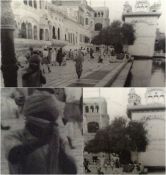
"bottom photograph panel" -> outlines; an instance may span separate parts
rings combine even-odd
[[[1,160],[1,174],[83,174],[83,129],[82,124],[83,120],[82,107],[83,102],[82,101],[82,88],[55,89],[51,88],[2,88],[1,91]]]
[[[151,173],[160,174],[165,174],[165,92],[163,88],[83,88],[83,114],[84,121],[83,125],[84,137],[84,173],[87,174],[139,174],[147,174]]]
[[[69,88],[1,88],[1,174],[152,174],[165,174],[165,168],[165,88]]]

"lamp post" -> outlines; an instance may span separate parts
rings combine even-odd
[[[12,12],[11,5],[11,0],[1,0],[1,41],[1,69],[3,74],[4,84],[5,87],[17,87],[17,72],[18,68],[16,62],[17,62],[16,60],[14,44],[14,16]]]

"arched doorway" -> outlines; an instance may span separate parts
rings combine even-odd
[[[55,27],[53,25],[52,32],[52,38],[55,39],[56,39],[56,34]]]
[[[60,40],[60,29],[58,27],[58,40]]]
[[[21,24],[21,28],[20,37],[22,38],[26,38],[27,36],[26,31],[27,33],[26,28],[26,24],[24,23]]]
[[[88,132],[91,133],[96,133],[99,129],[99,123],[95,122],[89,122],[88,125]]]
[[[37,40],[38,38],[37,26],[35,24],[34,29],[34,39]]]
[[[30,23],[28,23],[28,39],[32,39],[32,24]]]
[[[100,23],[96,23],[95,26],[95,31],[101,31],[102,29],[102,24]]]

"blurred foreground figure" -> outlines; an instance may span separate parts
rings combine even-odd
[[[66,141],[64,140],[59,131],[59,124],[58,120],[59,112],[59,102],[54,95],[52,95],[46,92],[38,92],[30,96],[25,102],[23,112],[25,116],[26,120],[25,129],[13,132],[5,137],[5,146],[6,156],[9,163],[10,174],[77,174],[77,169],[74,160],[67,152],[68,146]]]

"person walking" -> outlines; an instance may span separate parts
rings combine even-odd
[[[58,64],[59,62],[59,66],[61,66],[63,61],[63,55],[64,57],[63,52],[61,47],[58,51],[57,55],[57,59],[56,57]]]
[[[46,79],[45,78],[42,74],[42,71],[40,69],[40,61],[41,59],[39,55],[36,54],[32,55],[32,56],[29,61],[29,66],[25,71],[25,72],[22,77],[23,88],[24,87],[42,87],[40,86],[43,86],[41,85],[46,83]]]
[[[43,66],[43,73],[45,73],[45,65],[47,67],[48,71],[49,74],[51,71],[49,65],[49,61],[48,56],[49,54],[48,49],[46,46],[43,51],[43,58],[42,62]]]
[[[80,79],[82,73],[83,65],[84,58],[82,53],[80,49],[79,49],[76,56],[75,60],[76,64],[75,64],[77,76],[78,76],[78,79]]]

